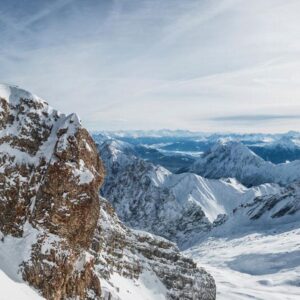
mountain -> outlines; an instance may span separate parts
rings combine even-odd
[[[188,170],[208,178],[213,178],[234,177],[246,186],[253,186],[265,183],[276,183],[283,185],[291,183],[300,179],[300,161],[296,161],[289,163],[275,164],[266,161],[252,152],[250,149],[241,143],[230,141],[228,142],[220,142],[215,145],[208,151],[203,154]]]
[[[137,138],[135,139],[146,137],[158,138],[165,137],[196,137],[200,135],[206,135],[208,134],[198,132],[194,132],[186,130],[176,130],[163,129],[159,130],[133,130],[105,131],[93,131],[92,133],[93,135],[104,134],[116,139],[120,139],[125,137],[130,138]]]
[[[265,160],[277,164],[300,159],[300,133],[291,131],[286,133],[278,134],[247,134],[225,133],[213,133],[213,134],[197,132],[188,132],[180,131],[131,131],[111,132],[93,133],[93,138],[98,142],[99,137],[104,136],[124,141],[132,144],[136,146],[146,147],[152,151],[156,150],[158,154],[152,153],[148,157],[140,156],[141,157],[147,159],[155,164],[159,164],[176,173],[180,168],[188,167],[193,161],[188,161],[209,150],[213,145],[221,141],[237,141],[245,145],[256,154]],[[180,162],[175,155],[179,155],[183,158]],[[178,160],[178,169],[175,168]],[[183,159],[187,159],[186,163]]]
[[[283,136],[277,140],[267,144],[251,145],[250,149],[258,155],[266,160],[270,161],[277,164],[289,161],[300,160],[300,142],[299,135],[295,133],[294,134],[290,133]]]
[[[215,299],[216,289],[213,278],[203,269],[198,267],[192,260],[182,256],[174,244],[164,239],[142,232],[128,229],[119,220],[110,204],[98,195],[99,188],[104,179],[104,170],[94,142],[88,132],[82,127],[78,117],[74,114],[67,116],[53,109],[42,99],[26,91],[14,86],[0,85],[0,92],[0,266],[1,290],[9,293],[11,298],[24,292],[22,299],[31,298],[27,289],[21,289],[20,284],[27,282],[33,289],[30,293],[38,292],[34,298],[59,299],[108,299],[112,300],[143,299]],[[8,291],[6,283],[19,291]]]
[[[172,172],[176,172],[180,169],[189,167],[196,159],[190,155],[183,153],[167,152],[161,149],[156,149],[150,146],[144,144],[140,144],[130,143],[133,152],[137,156],[143,159],[162,166]],[[102,134],[93,134],[93,138],[97,144],[101,144],[107,140],[116,140],[109,136]]]
[[[300,209],[300,189],[299,182],[283,185],[268,183],[247,188],[234,179],[207,179],[192,173],[173,174],[165,169],[140,158],[135,151],[135,145],[112,139],[105,142],[99,147],[107,174],[104,184],[101,191],[113,205],[121,219],[130,226],[150,231],[173,240],[178,244],[185,254],[206,268],[217,281],[217,299],[264,299],[291,299],[295,300],[299,298],[299,281],[300,263],[299,259]],[[242,144],[242,155],[231,155],[238,159],[243,158],[250,165],[258,159],[258,163],[267,163]],[[220,162],[224,152],[220,150]],[[187,210],[195,213],[186,214]]]
[[[217,299],[230,299],[244,300],[249,299],[261,299],[265,300],[272,299],[280,300],[284,299],[295,300],[299,299],[300,252],[299,247],[300,223],[300,186],[298,182],[279,189],[276,194],[257,197],[252,200],[237,207],[222,226],[215,227],[196,244],[184,253],[206,268],[216,279],[218,290]]]
[[[102,195],[111,202],[121,220],[131,227],[148,231],[174,241],[182,248],[186,248],[195,242],[204,234],[224,221],[229,214],[238,206],[262,195],[271,195],[281,188],[277,185],[268,184],[248,189],[233,179],[209,180],[192,173],[174,174],[162,167],[154,165],[136,156],[133,146],[125,142],[114,140],[109,140],[100,145],[99,150],[104,163],[107,174],[101,190]]]

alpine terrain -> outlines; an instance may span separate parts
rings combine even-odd
[[[298,178],[298,161],[276,165],[265,161],[237,141],[219,142],[198,159],[193,167],[199,167],[200,174],[218,179],[208,179],[191,172],[187,173],[174,174],[166,169],[143,159],[138,154],[134,145],[107,136],[98,147],[103,159],[107,174],[100,192],[113,204],[120,219],[131,227],[148,231],[162,236],[175,242],[188,255],[211,272],[216,280],[217,286],[217,299],[298,299],[300,294],[299,286],[300,272],[299,250],[300,218],[300,182]]]
[[[15,86],[0,85],[0,279],[1,299],[121,299],[152,299],[216,299],[216,289],[214,279],[205,270],[197,266],[191,259],[184,257],[173,243],[149,233],[129,229],[120,222],[113,209],[107,201],[99,196],[99,189],[105,177],[105,172],[96,147],[90,135],[81,125],[78,117],[74,114],[66,116],[53,109],[44,101],[38,97]]]
[[[113,205],[122,221],[134,228],[145,230],[162,236],[175,242],[182,248],[187,248],[206,232],[210,231],[213,227],[225,221],[234,208],[259,196],[265,195],[271,195],[279,190],[280,186],[273,184],[265,184],[257,187],[247,188],[234,179],[227,179],[215,180],[207,179],[193,173],[174,174],[162,167],[155,165],[136,156],[134,149],[129,143],[109,139],[99,146],[99,151],[104,162],[107,174],[101,192]]]

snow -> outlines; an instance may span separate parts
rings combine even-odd
[[[179,201],[184,205],[185,205],[187,201],[192,201],[200,205],[203,211],[210,222],[213,222],[219,214],[230,214],[237,205],[247,202],[251,199],[263,194],[272,194],[276,192],[279,187],[275,185],[266,184],[255,188],[247,188],[234,179],[211,180],[191,173],[186,173],[182,174],[173,174],[167,178],[168,180],[163,187],[168,187]]]
[[[94,259],[94,255],[93,257],[89,252],[85,251],[77,260],[75,263],[75,270],[78,272],[80,272],[84,270],[85,265]]]
[[[216,281],[217,287],[217,300],[244,300],[248,299],[267,300],[271,299],[276,300],[292,300],[300,299],[300,227],[291,225],[281,226],[280,233],[278,230],[260,231],[253,233],[247,233],[222,237],[212,237],[198,245],[186,251],[185,254],[193,258],[199,265],[203,267],[212,274]]]
[[[44,299],[36,292],[32,289],[26,284],[21,282],[17,282],[12,279],[4,272],[0,269],[0,299],[3,300],[39,300]]]
[[[18,104],[21,98],[24,99],[30,99],[34,100],[38,102],[45,103],[42,99],[35,95],[27,91],[22,89],[17,86],[4,84],[0,84],[0,97],[4,99],[10,103],[14,105]]]
[[[148,270],[144,270],[143,272],[137,280],[134,280],[123,277],[116,273],[112,275],[110,280],[118,291],[117,295],[123,300],[166,300],[167,292],[166,288],[158,278],[153,272]]]
[[[36,292],[24,283],[19,272],[19,267],[22,262],[29,259],[31,250],[31,246],[36,240],[37,235],[37,231],[30,225],[27,222],[24,227],[24,237],[18,238],[10,236],[4,236],[0,242],[0,292],[1,290],[0,299],[3,300],[29,300],[44,299],[39,296],[37,292]]]
[[[94,177],[93,173],[86,167],[84,162],[85,161],[81,160],[79,162],[79,169],[77,168],[72,169],[72,172],[74,176],[78,178],[79,182],[79,185],[86,184],[88,184],[93,181]]]

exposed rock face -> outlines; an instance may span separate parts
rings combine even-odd
[[[123,226],[108,203],[103,199],[99,199],[98,190],[104,178],[104,171],[94,143],[86,130],[82,128],[77,115],[66,116],[50,108],[47,103],[35,96],[16,87],[0,86],[0,235],[2,239],[0,249],[6,247],[7,240],[18,245],[18,257],[22,258],[19,268],[21,277],[40,292],[47,299],[122,299],[125,291],[119,290],[118,278],[140,286],[136,290],[137,295],[143,289],[147,289],[147,285],[142,285],[144,274],[161,286],[161,294],[167,299],[215,299],[216,290],[213,278],[202,269],[198,268],[192,261],[181,256],[178,250],[172,243],[148,234],[132,231]]]
[[[149,272],[153,272],[164,285],[167,289],[167,299],[215,299],[215,285],[212,277],[202,269],[199,269],[193,261],[182,256],[174,244],[162,238],[157,237],[151,234],[139,231],[134,231],[130,230],[123,225],[116,216],[112,208],[108,202],[102,200],[101,205],[101,215],[95,235],[95,241],[93,249],[97,254],[97,262],[105,261],[97,264],[105,267],[103,274],[108,274],[112,272],[119,272],[124,276],[130,278],[138,278],[141,273]],[[112,228],[107,228],[107,224],[112,224]],[[115,292],[111,291],[109,292],[113,297]]]

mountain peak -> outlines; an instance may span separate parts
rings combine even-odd
[[[252,186],[267,183],[273,183],[286,184],[300,179],[300,174],[299,167],[300,161],[295,161],[291,163],[281,164],[276,165],[263,159],[250,150],[247,146],[239,142],[233,141],[220,141],[220,142],[211,147],[211,149],[206,152],[190,167],[190,171],[205,177],[215,179],[230,177],[234,177],[246,186]]]
[[[23,99],[31,100],[37,102],[45,104],[47,104],[44,100],[28,91],[21,88],[15,85],[10,85],[1,83],[0,86],[0,98],[5,100],[13,105],[20,103],[20,100]]]
[[[221,139],[220,141],[211,147],[210,153],[223,152],[224,152],[229,155],[233,155],[231,156],[237,155],[245,157],[256,157],[261,160],[263,160],[260,158],[245,145],[242,143],[238,141],[227,140]]]

